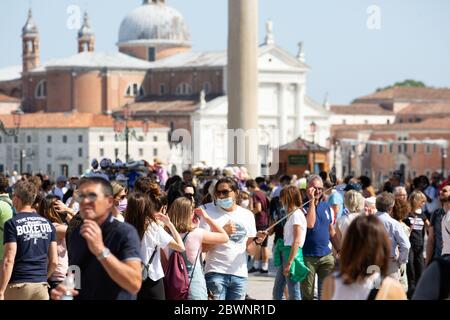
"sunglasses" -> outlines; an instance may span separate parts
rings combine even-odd
[[[86,198],[91,202],[95,202],[97,199],[98,195],[95,193],[93,192],[85,194],[83,193],[82,193],[78,195],[79,202],[81,202],[85,200]]]
[[[214,193],[218,196],[222,195],[226,197],[232,192],[234,191],[232,190],[218,190]]]
[[[194,196],[194,194],[192,193],[184,193],[184,196],[188,198],[193,198]]]
[[[128,195],[123,195],[119,197],[120,200],[124,200],[127,196]]]

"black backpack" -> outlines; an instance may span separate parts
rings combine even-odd
[[[271,224],[279,220],[284,217],[286,213],[280,202],[280,198],[277,196],[278,197],[273,197],[269,203],[269,210],[270,214]],[[285,220],[275,226],[274,229],[275,237],[274,241],[275,241],[279,238],[283,238],[284,228],[284,226],[286,222],[286,220]]]
[[[450,255],[444,255],[446,256],[439,257],[433,260],[437,262],[439,268],[440,280],[440,289],[439,300],[444,300],[449,298],[450,294]]]

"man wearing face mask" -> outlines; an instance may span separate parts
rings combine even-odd
[[[215,205],[209,205],[205,208],[209,216],[225,230],[229,236],[229,241],[224,244],[220,244],[213,247],[206,253],[205,262],[205,276],[207,287],[213,294],[216,300],[242,300],[245,298],[248,274],[247,269],[247,250],[252,250],[257,245],[261,245],[267,234],[263,231],[256,232],[256,228],[254,216],[249,210],[237,205],[237,199],[239,195],[239,191],[236,182],[229,178],[220,178],[214,187]],[[209,231],[209,226],[202,222],[200,226]]]

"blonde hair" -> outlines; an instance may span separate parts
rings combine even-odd
[[[172,203],[169,209],[168,214],[171,221],[179,233],[184,233],[192,231],[194,229],[191,224],[192,220],[193,205],[192,201],[184,197],[179,197]]]
[[[409,201],[411,206],[411,211],[414,212],[414,211],[422,206],[420,203],[425,201],[426,203],[426,196],[420,191],[416,190],[412,192],[409,197]]]
[[[350,213],[354,213],[356,212],[360,213],[363,211],[365,203],[365,199],[360,192],[359,192],[355,190],[350,190],[345,193],[344,200],[345,207],[349,210]]]

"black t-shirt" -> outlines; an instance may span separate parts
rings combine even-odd
[[[74,299],[87,300],[134,300],[136,296],[119,287],[109,276],[106,271],[98,260],[90,251],[85,240],[80,233],[81,225],[74,228],[70,236],[70,240],[68,245],[69,257],[69,265],[79,265],[81,272],[81,288],[78,295]],[[129,224],[116,221],[111,214],[101,226],[104,244],[116,258],[123,262],[127,260],[135,260],[142,261],[140,251],[140,240],[135,228]]]
[[[446,212],[442,209],[444,208],[439,208],[431,215],[430,224],[431,227],[433,227],[434,235],[435,236],[434,243],[434,248],[433,257],[439,257],[441,256],[442,248],[442,220]]]
[[[423,246],[424,244],[424,232],[425,222],[427,219],[425,213],[420,213],[422,214],[410,214],[404,221],[405,224],[411,228],[410,240],[411,244],[417,247]]]
[[[20,212],[16,215],[4,223],[4,244],[9,243],[16,242],[17,248],[12,275],[9,283],[34,283],[47,282],[48,258],[50,243],[56,241],[56,232],[55,228],[51,222],[45,218],[34,212]]]

